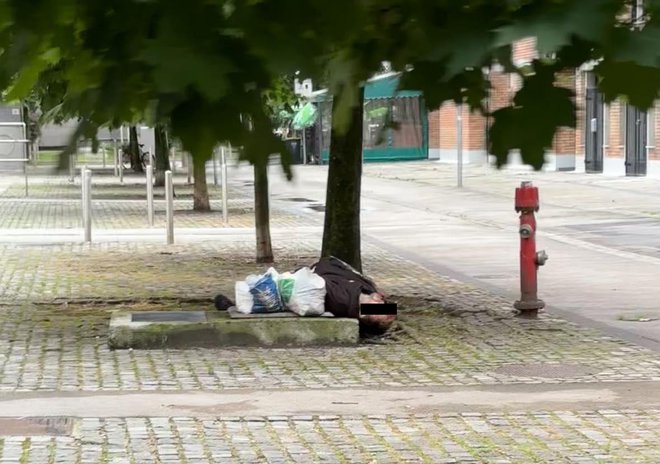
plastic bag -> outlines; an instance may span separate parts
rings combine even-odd
[[[325,300],[326,292],[324,279],[315,273],[308,267],[304,267],[293,274],[295,280],[292,294],[287,306],[289,310],[301,316],[321,316],[325,311]]]
[[[278,288],[282,302],[284,306],[288,306],[290,300],[294,289],[295,283],[295,278],[293,274],[287,272],[280,275],[277,281]]]
[[[274,268],[270,268],[265,274],[259,275],[250,275],[243,281],[236,282],[235,287],[235,293],[236,307],[238,311],[245,314],[271,312],[281,311],[285,308],[281,301],[277,287],[277,283],[279,279],[279,275]]]
[[[253,298],[252,313],[269,313],[282,311],[284,308],[280,296],[276,279],[271,273],[267,273],[249,290]]]
[[[250,291],[250,287],[246,281],[238,281],[235,285],[235,301],[236,307],[238,311],[244,314],[251,314],[254,300],[252,295]]]

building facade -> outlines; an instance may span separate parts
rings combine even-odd
[[[574,91],[577,110],[577,128],[562,128],[556,134],[552,148],[546,154],[545,170],[589,172],[618,176],[650,176],[660,178],[660,151],[656,143],[660,134],[660,101],[647,111],[641,111],[618,100],[606,105],[597,90],[595,76],[586,67],[558,76],[557,84]],[[452,103],[446,103],[439,109],[429,113],[429,158],[455,163],[457,151],[457,107]],[[487,129],[491,121],[479,113],[469,113],[465,107],[462,112],[462,137],[463,157],[464,163],[484,163],[488,159],[487,144]],[[495,68],[490,71],[491,95],[487,105],[492,112],[508,104],[521,85],[517,76],[504,73]],[[516,43],[513,48],[513,60],[518,65],[528,63],[537,57],[534,38],[530,38]],[[512,153],[509,158],[509,165],[522,165],[519,155]]]

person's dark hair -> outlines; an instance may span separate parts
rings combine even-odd
[[[379,324],[372,321],[363,319],[359,321],[359,331],[361,337],[371,337],[384,335],[388,331],[390,327],[383,324]]]
[[[215,296],[214,301],[215,308],[220,311],[225,311],[231,307],[235,304],[227,297],[221,294],[219,294]]]

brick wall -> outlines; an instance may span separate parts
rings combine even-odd
[[[620,158],[624,158],[625,128],[623,126],[625,122],[625,106],[619,101],[615,101],[604,107],[604,114],[605,122],[608,126],[605,131],[604,138],[604,154],[609,157]]]
[[[559,75],[556,84],[574,90],[577,113],[577,124],[575,129],[560,129],[553,140],[552,152],[562,155],[584,154],[586,73],[582,72],[568,71]],[[429,113],[428,117],[429,127],[429,148],[451,150],[456,148],[456,107],[450,101],[437,110]],[[604,156],[619,158],[625,156],[622,123],[622,104],[616,100],[604,108],[605,116],[605,125]],[[490,76],[491,84],[491,91],[488,103],[491,112],[510,104],[511,98],[520,86],[518,77],[498,72],[492,72]],[[467,150],[484,150],[486,146],[486,118],[476,113],[470,113],[464,106],[463,117],[463,147]],[[519,64],[530,61],[537,57],[534,39],[526,39],[513,45],[514,60]],[[651,131],[655,134],[656,145],[660,145],[660,100],[654,108],[656,117],[652,117],[650,121],[654,126]],[[660,146],[649,150],[649,159],[660,160]]]
[[[431,149],[436,149],[440,148],[440,134],[441,126],[440,122],[441,118],[441,114],[440,110],[436,110],[428,113],[428,125],[429,147]]]
[[[576,122],[575,137],[576,153],[579,154],[584,155],[585,151],[585,124],[586,112],[585,108],[586,90],[586,74],[578,70],[575,74],[575,85],[574,89],[576,95],[575,99],[576,109]]]
[[[536,37],[528,37],[530,38],[523,39],[513,44],[512,49],[513,62],[517,64],[530,62],[538,57],[536,46]]]
[[[429,144],[430,148],[451,149],[455,149],[457,142],[457,118],[456,107],[452,101],[444,104],[439,110],[429,113]],[[463,119],[462,134],[463,144],[463,148],[467,150],[484,150],[486,142],[486,118],[477,112],[470,113],[466,105],[464,106],[462,115]]]
[[[660,141],[660,100],[656,101],[654,107],[649,110],[650,116],[650,122],[649,120],[651,135],[650,133],[651,138],[648,142],[651,147],[648,151],[649,155],[649,159],[656,160],[660,160],[660,149],[658,148],[658,144]]]
[[[573,155],[577,154],[578,136],[580,132],[580,124],[576,129],[570,128],[560,128],[556,133],[554,138],[552,151],[558,155]],[[584,97],[578,98],[577,96],[578,90],[576,86],[576,80],[575,71],[567,71],[557,75],[556,86],[573,90],[576,94],[576,98],[574,98],[574,102],[579,101],[583,101]],[[578,113],[578,118],[584,119],[584,109]]]

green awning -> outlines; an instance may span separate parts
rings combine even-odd
[[[400,80],[400,74],[368,80],[365,86],[365,100],[397,98],[413,98],[422,96],[422,91],[406,90],[397,90]],[[331,98],[326,90],[324,93],[316,95],[311,101],[320,102],[328,100]]]
[[[400,81],[400,75],[395,75],[368,81],[365,87],[365,100],[376,99],[399,98],[412,98],[421,96],[423,94],[418,91],[404,90],[396,91]]]

